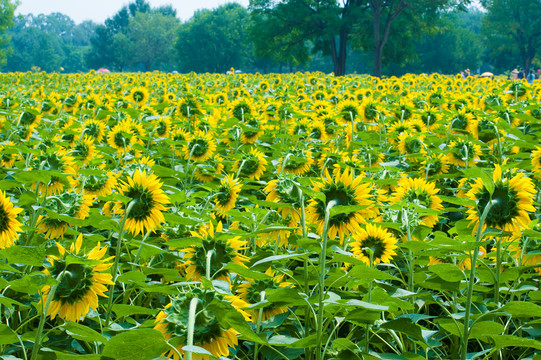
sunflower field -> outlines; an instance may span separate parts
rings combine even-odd
[[[0,359],[65,359],[307,359],[541,359],[541,209],[541,83],[415,74],[385,79],[356,75],[337,78],[320,73],[254,75],[244,74],[54,74],[30,73],[1,73],[0,110]]]

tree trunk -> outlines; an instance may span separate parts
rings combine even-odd
[[[381,77],[382,73],[382,65],[383,51],[383,47],[381,46],[375,46],[374,53],[374,60],[373,75],[377,77]]]
[[[333,36],[330,41],[331,47],[331,52],[334,68],[334,76],[344,76],[346,73],[347,44],[348,29],[341,29],[340,34],[338,38],[338,49],[336,44],[336,40]]]

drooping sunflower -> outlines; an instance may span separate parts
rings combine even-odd
[[[391,203],[396,204],[403,202],[412,203],[425,208],[439,211],[443,209],[442,200],[436,195],[439,191],[433,182],[428,182],[422,178],[418,178],[402,177],[398,182],[394,192],[390,199]],[[438,221],[438,215],[426,215],[421,218],[420,224],[432,228]]]
[[[68,191],[57,195],[50,196],[44,201],[43,206],[56,214],[65,215],[78,219],[84,219],[88,217],[90,209],[92,205],[93,197],[92,195],[72,191]],[[55,239],[62,238],[70,223],[61,219],[55,217],[48,214],[38,215],[37,224],[38,232],[44,234],[45,238]]]
[[[270,180],[264,190],[267,194],[266,201],[270,201],[278,203],[288,204],[287,205],[281,206],[276,209],[279,214],[285,219],[291,217],[294,222],[297,223],[301,220],[300,211],[301,204],[300,203],[300,195],[299,190],[295,183],[295,176],[279,174],[277,179]]]
[[[240,159],[236,160],[233,166],[232,171],[238,173],[240,177],[247,177],[253,180],[259,180],[266,169],[267,161],[265,157],[265,154],[259,151],[255,148],[252,148],[248,154],[244,153]]]
[[[361,228],[352,233],[353,242],[349,244],[352,248],[353,255],[362,261],[367,265],[370,266],[370,261],[372,258],[372,264],[389,263],[394,255],[396,255],[397,241],[396,237],[385,228],[378,225],[368,223],[365,229]],[[366,250],[371,249],[372,254]]]
[[[225,329],[221,327],[215,314],[211,310],[209,306],[219,295],[214,292],[207,291],[203,292],[197,288],[193,290],[182,294],[173,299],[156,317],[154,329],[161,331],[167,341],[179,338],[184,340],[181,344],[177,346],[177,350],[171,350],[165,355],[167,359],[171,359],[178,360],[185,359],[185,351],[182,349],[185,345],[188,334],[188,328],[189,310],[192,299],[197,298],[196,314],[194,332],[194,345],[205,349],[211,353],[214,357],[223,357],[229,355],[229,348],[238,345],[237,332],[233,329]],[[193,354],[193,360],[210,360],[210,356],[199,354]],[[180,353],[183,358],[179,358],[177,351]],[[236,307],[234,301],[232,306]]]
[[[206,133],[201,131],[197,131],[183,147],[184,158],[194,160],[201,162],[206,160],[212,156],[216,150],[216,142],[212,134],[213,133]]]
[[[52,175],[48,183],[36,182],[32,184],[31,188],[34,192],[39,183],[39,194],[48,196],[61,193],[65,189],[76,185],[72,176],[76,174],[75,166],[73,157],[66,155],[64,150],[60,150],[55,152],[42,153],[40,156],[33,159],[33,168],[40,168],[46,170],[52,170],[60,172],[67,176],[60,176]]]
[[[533,205],[534,198],[537,192],[531,179],[524,174],[513,171],[502,172],[500,165],[496,165],[493,174],[493,180],[494,188],[492,193],[481,178],[476,179],[470,190],[467,192],[466,196],[475,201],[476,205],[470,207],[467,211],[468,217],[467,217],[476,232],[478,225],[481,216],[485,208],[490,201],[494,202],[491,209],[490,209],[483,225],[483,230],[488,226],[494,228],[515,233],[528,226],[531,220],[528,212],[534,212],[536,211]]]
[[[289,149],[279,161],[278,172],[282,173],[287,173],[297,175],[302,175],[307,173],[311,168],[314,162],[313,156],[310,150],[305,150],[297,148],[292,148],[294,149]]]
[[[268,278],[255,280],[247,278],[248,281],[240,284],[237,290],[238,297],[241,301],[245,302],[247,306],[261,302],[262,300],[261,296],[262,292],[267,292],[268,290],[277,289],[281,287],[291,287],[292,283],[284,281],[284,274],[276,275],[276,271],[269,268],[265,272]],[[289,309],[286,307],[280,307],[273,304],[269,304],[263,308],[261,320],[264,321],[276,315],[282,314]],[[260,309],[256,310],[246,310],[254,321],[258,320]]]
[[[481,149],[480,145],[466,139],[458,138],[454,141],[451,141],[448,147],[449,151],[446,157],[449,163],[460,167],[466,167],[466,161],[468,162],[468,166],[475,166],[476,162],[480,159],[481,153]]]
[[[83,192],[90,195],[94,197],[105,196],[110,195],[117,184],[117,180],[118,176],[116,173],[103,171],[101,174],[93,174],[88,176],[84,178],[83,187]]]
[[[4,167],[11,168],[19,158],[21,160],[21,156],[16,149],[16,144],[11,141],[7,141],[0,145],[0,165]]]
[[[242,266],[249,259],[240,252],[246,248],[247,240],[242,240],[240,236],[225,238],[222,223],[218,222],[215,229],[212,221],[209,224],[200,228],[198,232],[192,231],[192,236],[197,237],[201,239],[201,244],[190,247],[183,250],[186,269],[186,279],[196,281],[206,275],[207,267],[207,257],[210,256],[210,275],[212,279],[229,281],[229,270],[225,268],[229,262],[233,262]],[[212,251],[211,255],[208,254]]]
[[[128,205],[132,207],[126,217],[125,227],[131,234],[136,235],[140,233],[143,234],[148,231],[153,233],[165,220],[162,212],[166,210],[166,206],[169,202],[168,197],[161,188],[162,184],[155,174],[147,174],[145,170],[137,170],[133,173],[133,177],[129,177],[126,182],[121,182],[119,188],[119,193],[132,199]],[[126,205],[118,201],[113,208],[114,213],[121,216],[125,216]]]
[[[415,155],[418,155],[426,152],[425,136],[417,133],[413,133],[406,131],[400,134],[398,138],[398,149],[401,155],[406,155],[408,159],[412,160],[416,159]]]
[[[114,257],[105,258],[107,251],[107,246],[101,247],[99,242],[89,253],[81,252],[83,240],[83,235],[79,234],[76,241],[72,243],[68,252],[61,244],[56,243],[60,256],[48,256],[50,266],[43,271],[59,281],[58,286],[51,301],[47,314],[53,319],[58,316],[68,321],[78,322],[85,317],[90,309],[97,310],[98,306],[98,296],[105,297],[106,285],[112,285],[112,275],[106,272],[112,265],[111,261]],[[89,260],[94,260],[94,264],[67,263],[66,259],[68,255],[82,257]],[[41,290],[41,305],[46,304],[50,292],[50,286],[46,285]]]
[[[224,159],[218,155],[216,155],[201,163],[196,164],[196,169],[194,175],[197,179],[203,182],[209,182],[217,180],[224,170]]]
[[[75,159],[85,164],[86,164],[92,160],[101,157],[101,155],[94,144],[93,139],[87,137],[84,138],[76,144],[75,144],[73,148],[70,152]]]
[[[136,141],[136,140],[130,128],[129,122],[121,122],[113,127],[109,133],[107,140],[107,143],[112,147],[117,150],[118,153],[123,154],[127,153],[131,148]]]
[[[92,139],[93,143],[98,144],[105,138],[106,125],[104,122],[97,120],[91,120],[93,119],[83,122],[80,132],[83,138],[88,138]]]
[[[432,152],[431,154],[426,156],[421,162],[421,166],[419,171],[423,176],[427,175],[429,176],[448,173],[449,169],[449,165],[447,157],[440,153],[436,153]]]
[[[314,198],[310,199],[306,217],[308,223],[315,224],[320,235],[324,234],[325,214],[329,205],[342,206],[356,206],[365,207],[346,213],[342,213],[335,215],[329,217],[328,233],[329,239],[333,239],[338,235],[342,242],[345,237],[359,228],[359,223],[364,223],[367,216],[372,212],[370,208],[374,205],[371,199],[371,186],[367,183],[362,183],[362,177],[358,177],[354,179],[352,174],[347,168],[342,172],[336,171],[333,178],[326,169],[321,181],[313,183],[313,191],[321,193],[325,196],[325,200]]]
[[[234,175],[230,174],[222,179],[218,188],[216,195],[214,199],[215,207],[217,208],[220,215],[225,216],[226,212],[234,208],[239,193],[243,185],[238,181],[240,180],[234,178]]]
[[[21,230],[22,225],[17,219],[17,215],[23,210],[22,208],[14,207],[8,197],[6,197],[5,192],[0,190],[0,249],[2,249],[13,246],[17,240],[19,235],[18,234]]]

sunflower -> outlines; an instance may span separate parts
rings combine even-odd
[[[202,162],[208,159],[213,155],[216,150],[216,142],[211,133],[205,133],[201,131],[197,131],[183,147],[184,157],[186,159],[196,160],[197,161]]]
[[[361,110],[359,106],[356,101],[352,100],[341,100],[337,105],[337,110],[339,118],[343,121],[347,123],[354,122],[360,114]]]
[[[408,159],[412,160],[416,159],[415,155],[426,153],[425,136],[417,133],[412,133],[408,131],[404,131],[399,135],[398,140],[398,149],[401,155],[405,155]]]
[[[131,209],[126,216],[125,226],[131,234],[136,235],[140,233],[143,234],[148,231],[154,232],[165,220],[162,212],[167,210],[165,206],[169,203],[169,199],[161,188],[162,184],[155,174],[147,174],[145,170],[136,170],[132,176],[128,178],[127,182],[120,182],[119,191],[122,195],[132,198],[130,202]],[[114,213],[121,216],[125,216],[126,205],[118,201],[113,208]]]
[[[237,297],[248,306],[258,303],[262,301],[261,293],[269,290],[288,287],[292,287],[292,283],[284,281],[284,274],[276,275],[276,271],[269,268],[264,273],[269,277],[262,279],[257,279],[257,280],[246,278],[247,282],[240,284],[237,290]],[[273,304],[268,304],[263,308],[261,319],[262,322],[274,316],[287,312],[288,308],[286,307],[280,307]],[[260,310],[246,310],[251,315],[252,319],[257,320],[259,315]]]
[[[130,102],[133,102],[138,105],[142,105],[146,103],[148,101],[149,97],[149,93],[147,89],[143,87],[134,87],[130,92],[128,98]]]
[[[123,154],[127,153],[131,148],[136,141],[136,139],[130,128],[130,123],[124,121],[114,126],[109,133],[107,140],[107,143],[112,147],[117,150],[118,153]]]
[[[10,168],[14,166],[16,160],[21,159],[21,156],[16,148],[16,144],[10,141],[6,141],[0,145],[0,165],[4,167]]]
[[[367,216],[372,211],[371,209],[374,205],[370,199],[371,195],[371,185],[361,182],[362,178],[358,177],[354,179],[352,173],[346,168],[342,173],[339,171],[335,172],[333,178],[326,169],[320,182],[313,183],[313,190],[323,194],[325,200],[314,198],[309,201],[306,218],[308,223],[317,225],[319,235],[323,234],[325,222],[325,214],[328,208],[331,203],[337,206],[356,206],[365,207],[346,213],[342,213],[335,215],[329,217],[328,231],[329,239],[333,239],[338,235],[342,242],[345,237],[359,228],[359,223],[364,223]]]
[[[531,159],[532,171],[537,177],[541,178],[541,147],[537,146],[534,151],[531,152]]]
[[[229,262],[233,262],[242,266],[249,259],[240,252],[246,249],[247,241],[240,238],[239,236],[225,239],[223,235],[223,225],[219,221],[215,229],[211,221],[207,226],[201,227],[198,232],[192,231],[191,235],[201,239],[201,244],[183,249],[186,269],[186,276],[187,280],[198,281],[209,270],[211,279],[224,280],[229,281],[229,270],[225,267]],[[207,269],[207,259],[210,255],[210,269]],[[211,255],[208,254],[212,251]]]
[[[17,219],[17,215],[24,210],[17,207],[13,207],[13,205],[3,191],[0,190],[0,249],[2,249],[13,246],[17,240],[19,235],[18,234],[21,230],[22,225]]]
[[[481,178],[477,178],[466,196],[476,202],[475,206],[470,205],[467,212],[470,223],[476,232],[478,226],[479,220],[485,208],[490,201],[494,202],[492,208],[490,209],[483,225],[483,231],[487,226],[489,227],[511,232],[520,232],[521,229],[527,227],[531,220],[528,212],[536,212],[535,207],[533,205],[533,200],[536,194],[535,187],[531,179],[526,176],[522,173],[517,173],[514,171],[506,171],[504,174],[500,166],[496,164],[493,174],[493,179],[494,188],[492,192],[486,186],[484,182]]]
[[[416,204],[421,207],[438,211],[443,210],[442,200],[436,195],[439,191],[432,182],[428,182],[422,178],[416,178],[402,177],[398,182],[394,192],[390,199],[391,203],[396,204],[403,202]],[[427,215],[423,217],[422,216],[420,224],[432,228],[434,227],[438,220],[438,215]]]
[[[209,182],[217,180],[217,176],[219,176],[224,170],[224,159],[218,155],[216,155],[201,163],[196,164],[196,169],[194,175],[197,179],[203,182]]]
[[[372,264],[389,263],[393,256],[396,255],[397,244],[397,239],[386,229],[378,225],[375,225],[368,223],[365,229],[361,228],[352,233],[353,242],[349,244],[351,245],[354,256],[362,261],[370,267],[372,259]],[[365,249],[370,249],[372,253],[371,254]]]
[[[107,252],[107,246],[101,247],[99,242],[89,253],[80,253],[83,241],[83,235],[79,234],[76,241],[72,243],[68,252],[61,244],[56,243],[60,256],[48,256],[50,266],[43,271],[59,281],[47,313],[53,319],[58,316],[68,321],[80,321],[91,309],[96,311],[98,307],[98,296],[105,297],[106,285],[112,285],[112,275],[104,272],[111,267],[113,257],[103,258]],[[41,304],[46,304],[51,288],[47,285],[41,289]],[[92,261],[87,263],[68,263],[66,259],[69,256],[75,256]]]
[[[112,194],[114,188],[116,187],[118,174],[111,172],[100,171],[102,173],[96,173],[88,176],[84,178],[83,185],[83,192],[90,195],[94,197],[106,196]]]
[[[438,154],[433,152],[425,157],[421,162],[421,166],[420,171],[423,176],[427,175],[431,176],[439,174],[445,174],[449,172],[449,167],[448,158],[442,154]]]
[[[76,185],[76,183],[70,175],[74,175],[77,173],[75,169],[74,158],[68,155],[65,155],[64,150],[60,150],[55,152],[43,153],[40,156],[33,159],[33,168],[40,168],[44,170],[51,170],[60,172],[65,176],[60,176],[52,175],[48,183],[34,182],[30,188],[34,191],[39,183],[39,194],[48,196],[61,193],[66,188],[72,187]]]
[[[225,213],[235,207],[235,203],[239,195],[238,195],[242,187],[238,179],[234,179],[234,175],[230,174],[220,181],[220,185],[218,188],[215,198],[215,207],[217,208],[220,215],[225,216]]]
[[[465,108],[455,113],[450,120],[448,131],[454,134],[460,134],[471,135],[474,139],[478,139],[478,121],[476,120],[474,115]]]
[[[50,196],[44,201],[43,206],[54,214],[59,214],[69,216],[78,219],[84,219],[88,217],[91,205],[92,207],[93,196],[88,194],[78,193],[80,192],[72,191]],[[38,232],[44,234],[45,238],[55,239],[62,238],[70,223],[66,221],[57,218],[48,214],[38,215],[37,224]]]
[[[480,145],[476,144],[471,141],[461,138],[457,138],[455,141],[451,141],[449,145],[449,151],[446,156],[449,164],[455,165],[461,167],[466,167],[466,161],[468,162],[468,166],[474,166],[477,161],[478,161],[481,154],[481,149]]]
[[[242,121],[255,114],[255,108],[253,102],[249,99],[243,98],[234,101],[229,104],[229,108],[232,116]]]
[[[286,154],[281,158],[279,160],[278,173],[287,173],[297,175],[302,175],[307,173],[311,168],[314,162],[312,154],[309,150],[305,150],[297,148],[289,149]]]
[[[235,161],[233,166],[232,171],[236,172],[240,176],[249,178],[253,180],[259,180],[266,169],[267,161],[265,157],[265,154],[261,152],[254,148],[252,148],[248,154],[243,154],[241,158]]]
[[[176,350],[171,350],[166,354],[166,358],[176,360],[185,359],[185,352],[182,348],[184,347],[188,334],[189,309],[192,299],[197,298],[196,314],[193,338],[194,345],[205,349],[211,353],[214,357],[223,357],[229,355],[229,348],[238,345],[237,332],[233,329],[225,329],[221,327],[216,316],[209,306],[212,302],[217,300],[220,296],[213,292],[208,291],[203,292],[199,289],[196,289],[182,294],[173,299],[156,317],[154,329],[161,331],[167,341],[172,340],[179,339],[183,340]],[[211,360],[209,355],[193,354],[193,360]],[[177,351],[181,354],[182,358],[179,358]],[[235,301],[232,305],[235,307]]]
[[[92,139],[88,137],[86,137],[80,141],[76,144],[74,146],[70,153],[76,160],[80,161],[84,164],[86,164],[92,160],[96,159],[101,157],[101,155],[96,148]]]
[[[288,205],[278,207],[276,210],[285,219],[289,217],[297,224],[300,220],[300,193],[298,188],[295,183],[297,181],[295,176],[279,174],[277,179],[270,180],[264,190],[267,194],[266,201],[269,201]]]
[[[82,137],[91,139],[93,143],[98,144],[104,139],[106,130],[106,124],[98,120],[86,120],[82,125],[80,132]]]

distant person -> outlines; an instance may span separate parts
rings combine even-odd
[[[541,76],[541,68],[538,68],[536,74],[537,74],[537,78],[538,80]]]
[[[533,69],[531,69],[527,77],[527,81],[529,84],[533,84],[536,77]]]
[[[471,72],[469,68],[464,70],[464,74],[466,78],[470,76],[471,76]]]
[[[511,79],[513,80],[517,80],[518,78],[519,71],[518,72],[517,68],[516,68],[511,71]]]
[[[525,71],[522,67],[518,74],[517,78],[520,80],[521,79],[525,79],[526,76]]]

